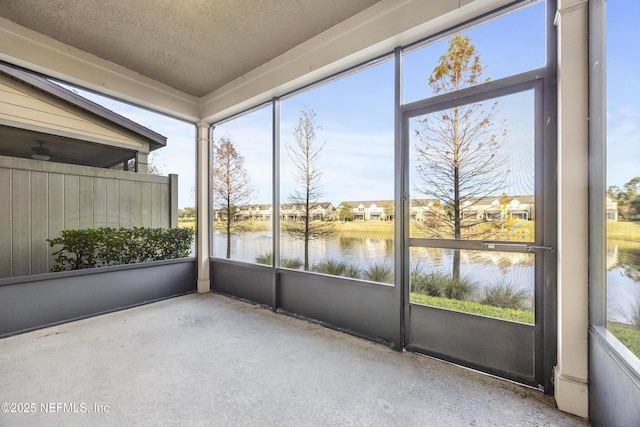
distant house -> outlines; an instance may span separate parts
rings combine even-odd
[[[305,206],[302,204],[280,204],[280,217],[282,221],[297,221],[305,219]],[[313,203],[310,209],[311,220],[315,221],[320,220],[330,220],[334,219],[334,208],[332,203],[328,202],[320,202],[318,203]]]
[[[267,204],[258,204],[254,205],[246,205],[240,206],[237,213],[235,214],[234,219],[236,221],[246,221],[250,220],[261,221],[270,220],[272,212],[271,205]]]
[[[412,220],[423,221],[432,220],[437,218],[441,218],[443,214],[442,209],[440,202],[436,199],[412,199],[410,202],[410,219]]]
[[[530,195],[525,195],[513,196],[503,195],[501,196],[495,196],[479,198],[470,198],[463,201],[461,207],[463,219],[469,219],[485,221],[518,220],[534,220],[534,209],[535,205],[534,196]]]
[[[146,173],[149,153],[166,145],[166,137],[86,99],[40,76],[6,64],[0,64],[0,155],[102,168],[118,168],[128,170],[130,162],[136,172]]]
[[[606,196],[606,221],[618,221],[618,215],[619,217],[618,208],[618,202],[616,198],[608,194]]]
[[[337,209],[340,210],[342,206],[349,206],[353,211],[353,220],[389,220],[393,219],[394,200],[376,200],[374,201],[345,201],[341,202]]]

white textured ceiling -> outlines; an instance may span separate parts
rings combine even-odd
[[[66,44],[131,70],[193,96],[202,97],[376,3],[381,0],[45,0],[0,0],[0,16]]]

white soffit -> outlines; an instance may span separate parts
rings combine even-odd
[[[0,0],[0,59],[39,72],[187,120],[214,120],[324,76],[392,50],[395,46],[415,40],[511,2],[507,0],[294,0],[274,0],[266,2],[247,0],[52,0]]]

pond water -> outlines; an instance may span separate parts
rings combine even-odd
[[[533,297],[534,283],[534,254],[528,254],[475,251],[461,251],[461,262],[460,269],[463,276],[472,277],[477,286],[480,294],[483,287],[498,284],[506,284],[527,290]],[[328,240],[315,240],[310,242],[310,265],[329,259],[344,261],[354,265],[363,270],[375,264],[384,263],[393,267],[394,243],[392,238],[383,234],[351,232]],[[246,262],[255,262],[257,257],[271,252],[271,237],[269,232],[246,232],[233,235],[231,243],[231,259]],[[428,248],[412,248],[410,254],[411,267],[419,269],[423,274],[440,273],[447,275],[451,274],[453,255],[453,250]],[[303,259],[304,251],[304,241],[281,235],[281,257]],[[214,235],[214,256],[224,257],[226,253],[226,234],[217,232]]]
[[[607,240],[607,272],[606,276],[607,284],[607,320],[617,322],[630,323],[630,316],[632,310],[640,305],[640,243],[624,241]]]
[[[478,286],[478,294],[484,287],[499,284],[504,284],[526,290],[533,297],[535,277],[534,269],[535,255],[527,253],[514,253],[462,250],[461,254],[460,269],[462,275],[471,278]],[[607,301],[608,319],[612,321],[628,323],[629,313],[634,304],[640,304],[640,244],[609,240],[608,244],[607,257]],[[328,259],[346,261],[364,269],[375,263],[386,262],[392,266],[394,250],[392,236],[383,234],[353,232],[328,240],[316,240],[310,242],[310,265]],[[254,263],[257,257],[271,252],[272,241],[270,232],[244,232],[232,236],[231,259]],[[410,268],[418,268],[424,273],[439,273],[450,274],[452,269],[453,251],[446,249],[420,248],[410,248]],[[281,253],[282,257],[303,259],[303,241],[294,239],[286,235],[281,235]],[[224,257],[226,253],[226,238],[224,233],[215,232],[213,240],[214,256]]]

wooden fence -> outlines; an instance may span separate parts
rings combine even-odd
[[[53,260],[47,239],[58,237],[61,230],[107,227],[177,227],[178,175],[157,176],[74,165],[0,156],[0,278],[22,276],[49,272],[53,264]]]

